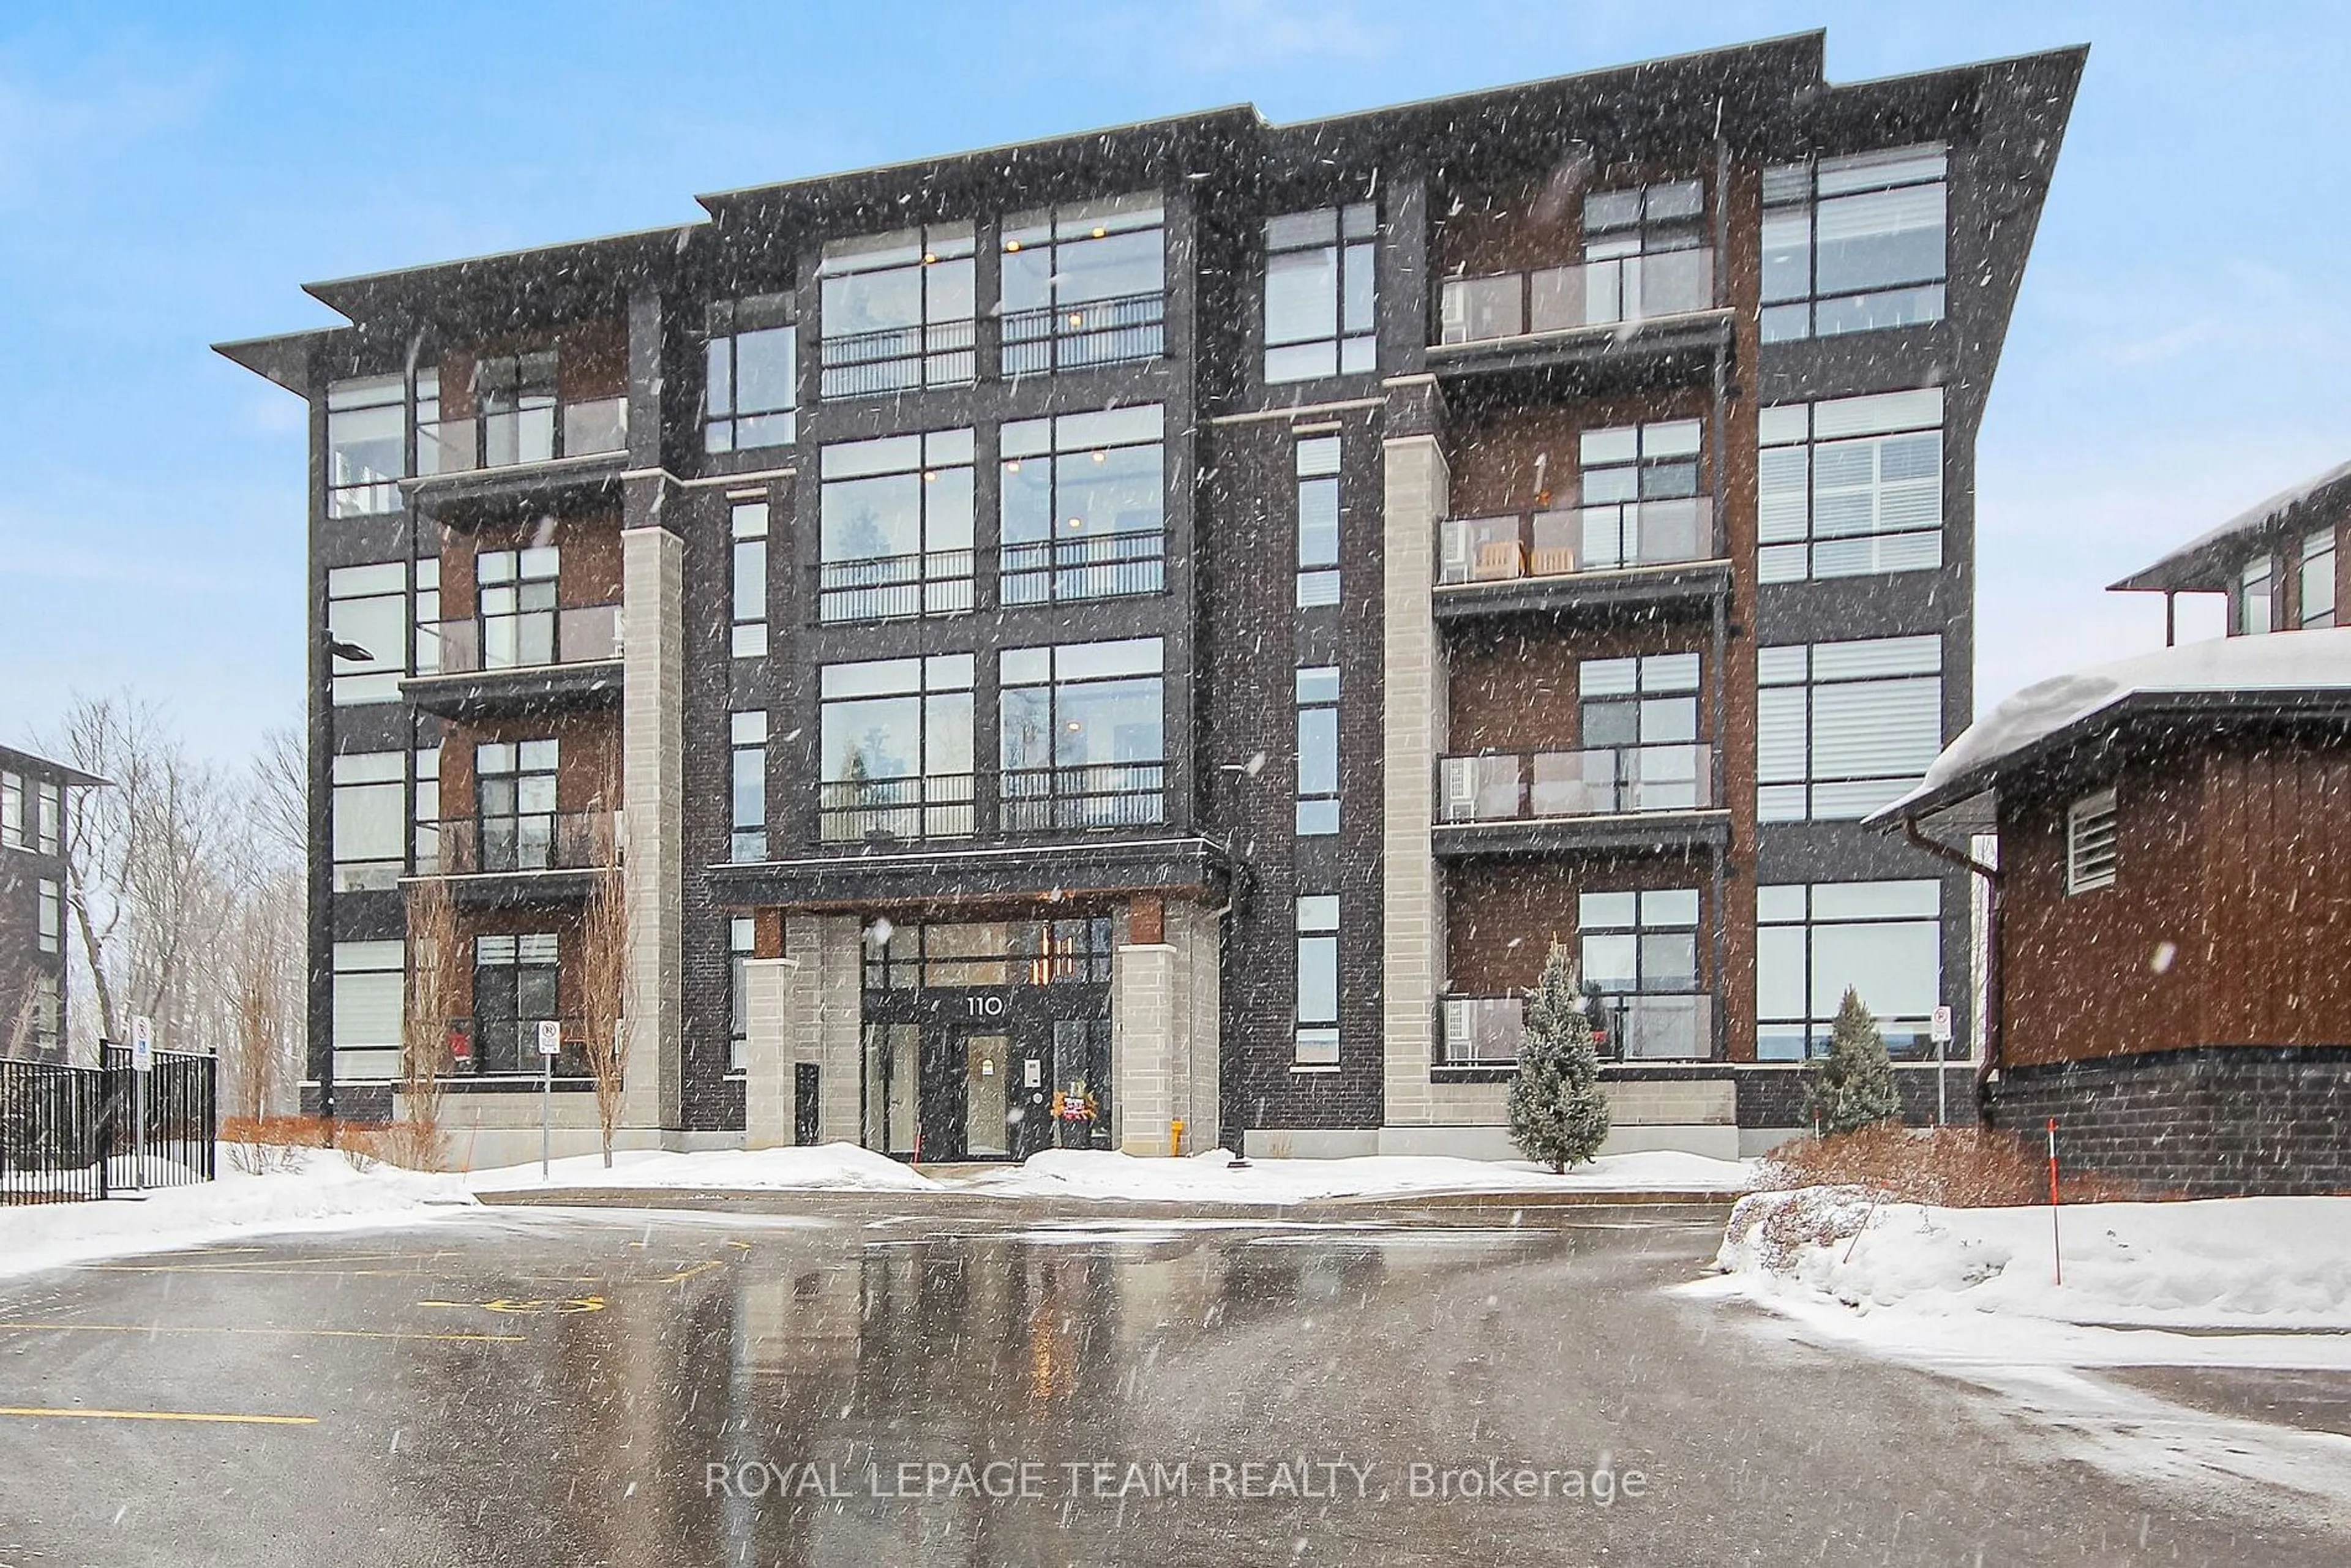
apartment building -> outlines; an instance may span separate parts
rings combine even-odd
[[[28,752],[0,746],[0,1056],[59,1062],[66,1059],[69,928],[67,856],[69,813],[76,791],[104,782],[89,774]]]
[[[1275,126],[1244,108],[704,197],[704,223],[311,287],[348,324],[222,347],[311,406],[314,1074],[339,1113],[389,1113],[400,1056],[406,891],[431,878],[452,889],[474,957],[446,1115],[480,1158],[536,1120],[537,1023],[562,1020],[558,1096],[585,1128],[579,1047],[583,900],[617,857],[630,916],[626,1139],[692,1146],[844,1139],[923,1159],[1015,1157],[1050,1145],[1238,1146],[1268,1153],[1508,1152],[1503,1107],[1525,988],[1554,940],[1577,948],[1607,1051],[1619,1147],[1755,1148],[1796,1123],[1799,1071],[1850,982],[1880,1013],[1915,1105],[1932,1107],[1937,1009],[1969,1040],[1965,876],[1858,821],[1907,789],[1971,713],[1973,441],[2084,56],[2074,50],[1850,86],[1827,83],[1819,33],[1331,120]]]

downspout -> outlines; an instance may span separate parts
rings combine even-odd
[[[1983,879],[1987,888],[1987,910],[1984,1055],[1978,1071],[1978,1092],[1980,1104],[1991,1073],[2001,1066],[2004,1016],[2001,890],[2003,874],[1998,867],[1985,864],[1970,854],[1921,833],[1915,819],[1905,818],[1901,823],[1905,841],[1927,853]]]

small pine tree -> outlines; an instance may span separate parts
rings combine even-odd
[[[1511,1140],[1530,1159],[1547,1164],[1555,1174],[1594,1156],[1608,1134],[1611,1114],[1601,1083],[1593,1035],[1573,964],[1562,944],[1552,944],[1538,987],[1526,998],[1524,1027],[1515,1077],[1508,1097]]]
[[[1900,1108],[1893,1069],[1876,1019],[1853,988],[1846,990],[1834,1022],[1828,1055],[1812,1071],[1804,1114],[1823,1135],[1847,1133],[1900,1118]]]

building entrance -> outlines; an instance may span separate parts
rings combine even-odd
[[[929,925],[894,931],[878,953],[869,944],[864,988],[864,1144],[897,1157],[925,1161],[1019,1161],[1049,1147],[1110,1147],[1110,921],[1105,918]]]

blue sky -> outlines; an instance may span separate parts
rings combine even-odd
[[[1980,704],[2055,670],[2160,643],[2160,601],[2103,594],[2105,582],[2250,502],[2346,456],[2351,303],[2328,283],[2351,248],[2343,167],[2351,119],[2338,73],[2351,52],[2351,15],[2328,5],[1851,5],[1178,0],[1082,5],[528,3],[139,5],[9,6],[0,44],[0,740],[46,727],[71,692],[132,687],[170,706],[201,749],[228,759],[300,709],[303,428],[298,402],[208,352],[210,341],[330,323],[301,282],[693,219],[695,193],[1249,100],[1275,120],[1313,117],[1826,26],[1831,78],[1848,81],[2088,40],[2095,47],[1980,444]]]

